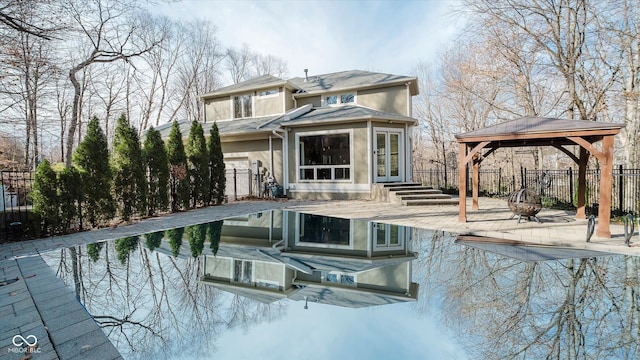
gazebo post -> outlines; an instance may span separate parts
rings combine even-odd
[[[479,180],[479,164],[480,162],[476,153],[472,160],[472,197],[472,210],[479,210],[478,202]]]
[[[458,222],[466,222],[466,162],[465,162],[467,146],[465,143],[459,143],[459,207],[459,213]]]
[[[598,227],[597,225],[596,235],[603,238],[611,238],[610,227],[611,199],[612,189],[613,167],[614,141],[614,137],[610,135],[608,136],[604,136],[602,142],[602,152],[604,156],[604,161],[601,162],[601,170],[599,196]]]
[[[586,198],[585,200],[586,180],[586,171],[589,155],[588,151],[584,148],[580,147],[579,155],[578,172],[577,204],[576,205],[577,208],[576,213],[576,219],[586,219],[585,210],[585,206]]]

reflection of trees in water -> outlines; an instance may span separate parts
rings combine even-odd
[[[120,239],[120,252],[116,251],[116,242],[105,242],[96,261],[91,260],[96,254],[89,256],[86,247],[76,247],[43,256],[48,263],[57,265],[58,275],[70,286],[74,287],[78,297],[112,341],[126,358],[166,358],[179,355],[191,355],[195,358],[201,358],[215,350],[215,341],[223,331],[239,327],[246,330],[254,324],[281,318],[286,310],[283,303],[265,304],[229,294],[197,281],[202,271],[202,262],[200,258],[179,259],[163,255],[141,246],[134,247],[129,240]],[[155,244],[156,239],[145,238]],[[124,256],[124,265],[118,260]]]
[[[473,358],[637,358],[640,354],[640,343],[638,257],[622,256],[530,263],[503,257],[461,245],[453,245],[454,236],[442,232],[420,231],[416,245],[422,254],[414,265],[414,277],[421,287],[418,311],[428,311],[431,305],[442,309],[441,317]]]

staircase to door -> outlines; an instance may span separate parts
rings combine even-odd
[[[378,201],[388,202],[406,206],[435,205],[459,205],[458,199],[451,198],[451,195],[443,194],[441,190],[434,189],[430,187],[423,186],[419,183],[409,182],[411,183],[379,183],[373,185],[373,198]]]

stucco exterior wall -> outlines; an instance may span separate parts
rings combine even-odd
[[[308,104],[312,104],[313,107],[320,107],[321,105],[321,96],[317,95],[319,96],[304,97],[300,98],[296,98],[298,107],[300,107]]]
[[[393,292],[404,293],[408,291],[410,285],[409,278],[409,262],[405,263],[377,268],[372,269],[358,274],[357,279],[358,287],[362,288],[379,289]]]
[[[402,114],[402,115],[409,116],[407,102],[407,94],[408,90],[406,86],[402,86],[386,87],[388,88],[365,90],[359,90],[357,93],[357,104],[386,112]]]
[[[254,267],[253,271],[255,275],[256,283],[260,280],[264,280],[276,282],[282,287],[283,285],[283,277],[284,265],[257,261],[254,261]]]
[[[284,91],[284,92],[285,112],[290,110],[293,109],[295,104],[294,103],[291,90],[285,88]]]
[[[225,138],[221,143],[225,161],[244,161],[248,161],[250,169],[253,161],[258,160],[262,162],[262,168],[266,168],[279,184],[282,184],[284,179],[282,171],[283,162],[282,149],[282,140],[272,135],[273,168],[272,169],[269,147],[269,139],[240,140],[236,139],[231,141],[225,141]]]
[[[232,263],[232,259],[209,256],[207,256],[205,262],[205,273],[212,277],[226,279],[230,279],[231,269]]]
[[[279,91],[276,95],[260,96],[255,96],[254,101],[254,117],[257,117],[270,115],[281,114],[284,112],[283,105],[283,97],[284,95],[282,91]]]
[[[231,118],[231,108],[230,97],[225,97],[207,100],[205,103],[205,116],[207,122],[211,122],[219,120],[226,120]]]

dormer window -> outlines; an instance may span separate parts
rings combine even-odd
[[[234,112],[234,118],[243,118],[252,117],[253,111],[252,96],[250,93],[245,95],[236,96],[233,98]]]
[[[323,106],[324,106],[353,103],[355,102],[355,94],[353,93],[344,93],[346,94],[333,95],[325,96],[323,100]]]

